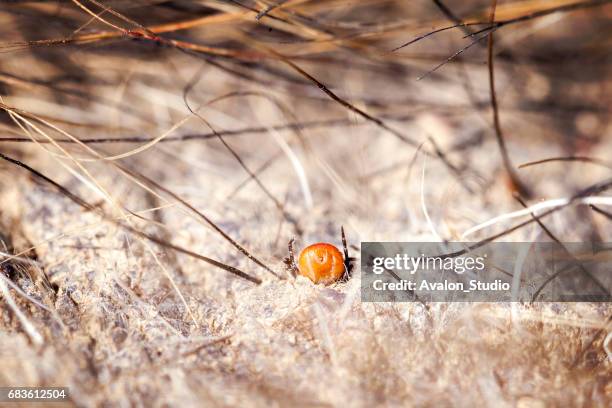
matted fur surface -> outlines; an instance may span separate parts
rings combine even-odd
[[[0,84],[2,112],[0,151],[7,158],[0,163],[0,253],[2,265],[0,313],[0,386],[69,386],[72,405],[87,406],[609,406],[612,402],[610,303],[463,304],[459,303],[361,303],[358,266],[350,280],[325,287],[288,273],[283,263],[289,240],[295,237],[297,249],[318,241],[341,245],[340,226],[345,226],[351,255],[357,256],[360,241],[417,241],[458,240],[469,227],[522,208],[512,195],[493,128],[486,38],[424,79],[416,80],[471,41],[460,28],[439,34],[392,53],[392,49],[453,19],[488,22],[491,2],[448,2],[446,13],[438,2],[368,1],[291,1],[285,2],[15,2],[2,5]],[[500,28],[495,34],[495,80],[502,130],[513,169],[531,192],[525,204],[566,197],[611,178],[610,75],[606,46],[611,7],[598,1],[573,9],[569,1],[499,1],[496,20],[507,21],[558,7],[559,11]],[[576,204],[541,219],[546,228],[562,241],[612,240],[608,206],[594,208]],[[539,224],[533,223],[502,238],[509,241],[551,240]],[[262,283],[252,282],[159,242],[164,242],[236,267]],[[468,237],[476,241],[511,227],[530,216],[501,221]],[[198,211],[275,273],[270,273],[242,254],[193,209]],[[554,157],[570,159],[518,169],[519,164]],[[66,39],[55,44],[20,42]],[[255,16],[272,5],[269,15]]]

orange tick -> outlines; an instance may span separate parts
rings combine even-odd
[[[333,245],[326,243],[318,243],[309,246],[302,250],[298,259],[298,270],[300,274],[307,277],[315,283],[330,284],[340,279],[344,274],[345,270],[343,257],[340,251]]]
[[[304,248],[301,252],[298,259],[298,263],[296,266],[293,251],[293,239],[289,243],[289,257],[286,262],[290,270],[306,277],[316,284],[321,283],[327,285],[335,282],[348,275],[352,269],[351,258],[349,259],[343,227],[342,229],[342,237],[344,249],[344,256],[334,245],[327,243],[317,243]]]

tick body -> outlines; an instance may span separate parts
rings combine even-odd
[[[302,275],[309,278],[312,282],[317,283],[330,284],[339,280],[345,274],[345,262],[342,253],[333,245],[325,243],[318,243],[309,246],[303,249],[299,256],[298,265],[298,272]]]
[[[347,242],[343,227],[341,227],[341,234],[344,254],[333,245],[328,243],[317,243],[304,248],[300,254],[296,265],[293,247],[294,239],[291,239],[288,244],[289,255],[284,260],[287,269],[294,277],[299,274],[308,278],[315,284],[321,283],[327,285],[343,279],[349,279],[351,276],[353,265],[355,258],[349,257]]]

